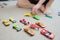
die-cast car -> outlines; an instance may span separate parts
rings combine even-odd
[[[9,19],[9,21],[13,22],[11,23],[16,23],[16,19],[15,21],[11,16]]]
[[[17,30],[17,32],[21,31],[23,29],[21,28],[15,23],[13,25],[13,28]]]
[[[46,26],[40,22],[36,22],[35,24],[43,28],[47,27]]]
[[[34,30],[30,29],[32,28],[26,27],[24,29],[25,32],[32,36],[35,34]]]
[[[40,33],[47,37],[51,39],[52,39],[56,36],[54,34],[45,29],[43,29],[39,32],[42,32]]]
[[[3,20],[2,22],[5,26],[9,26],[10,24],[10,22],[6,20]]]
[[[35,24],[30,24],[30,26],[29,27],[33,29],[37,28],[38,30],[39,28],[40,27]]]
[[[19,21],[25,25],[28,25],[30,23],[25,21],[27,20],[23,19]]]

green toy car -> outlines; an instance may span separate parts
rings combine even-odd
[[[51,18],[53,17],[47,14],[45,14],[46,17]]]
[[[40,17],[36,15],[33,15],[32,17],[37,20],[40,20]]]
[[[17,30],[17,32],[22,30],[22,28],[18,28],[20,27],[15,23],[13,24],[13,28]]]

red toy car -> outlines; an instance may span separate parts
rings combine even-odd
[[[39,32],[42,32],[40,33],[47,37],[51,39],[52,39],[56,36],[55,35],[47,30],[43,29]]]
[[[30,23],[25,21],[27,20],[23,19],[19,21],[25,25],[28,25]]]
[[[39,26],[38,26],[35,24],[31,24],[30,27],[31,28],[33,29],[38,28],[39,30]]]

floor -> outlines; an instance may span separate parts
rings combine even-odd
[[[37,20],[36,20],[31,17],[26,17],[25,18],[24,13],[28,12],[32,12],[31,11],[30,9],[20,8],[17,7],[16,4],[17,1],[10,1],[6,2],[3,3],[8,3],[6,4],[8,5],[3,8],[0,8],[0,40],[51,40],[45,37],[46,36],[41,35],[39,31],[35,30],[33,31],[35,31],[35,35],[31,37],[32,36],[29,36],[26,32],[25,34],[24,30],[23,30],[19,32],[15,32],[17,31],[12,28],[13,24],[12,22],[11,25],[7,27],[6,27],[2,24],[2,20],[7,19],[5,20],[9,20],[9,17],[13,17],[17,22],[18,25],[22,28],[26,27],[25,26],[19,22],[19,20],[24,18],[25,19],[31,23],[35,23]],[[60,16],[58,16],[58,12],[60,12],[60,0],[55,0],[50,9],[53,13],[50,15],[54,18],[51,19],[46,17],[41,13],[38,13],[41,19],[42,20],[38,20],[41,22],[46,25],[46,28],[44,28],[55,34],[55,38],[52,40],[60,40],[60,31],[59,33],[60,27],[60,23],[59,25],[60,21]],[[0,2],[2,3],[4,2]]]

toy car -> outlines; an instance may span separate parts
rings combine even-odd
[[[6,3],[1,3],[6,6],[8,4]]]
[[[53,39],[55,37],[54,34],[45,29],[43,29],[39,32],[42,32],[40,33],[47,37],[51,39]]]
[[[35,24],[43,28],[47,27],[43,24],[39,22],[36,22]]]
[[[45,14],[46,17],[51,18],[53,17],[47,14]]]
[[[38,28],[40,27],[35,24],[30,24],[30,28],[34,29],[36,28],[40,29]]]
[[[58,16],[60,16],[60,12],[58,12]]]
[[[33,19],[40,20],[40,17],[36,15],[35,15],[31,17],[35,18]]]
[[[33,36],[35,34],[34,30],[31,29],[27,27],[25,27],[24,30],[26,32],[30,35]]]
[[[19,28],[19,27],[15,22],[13,25],[13,28],[17,30],[17,32],[21,31],[23,29]]]
[[[25,25],[28,25],[30,23],[25,21],[27,20],[23,19],[19,21]]]
[[[3,20],[2,22],[5,26],[9,26],[10,24],[10,22],[6,20]]]
[[[12,23],[16,23],[16,19],[15,21],[11,16],[9,19]]]
[[[32,17],[31,13],[27,13],[23,15],[30,17],[31,15]]]

